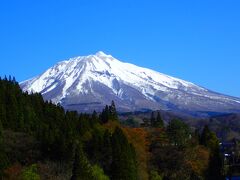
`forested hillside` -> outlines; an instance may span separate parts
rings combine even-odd
[[[1,127],[0,131],[1,143],[0,165],[1,171],[1,177],[8,179],[20,177],[27,180],[27,176],[35,173],[36,178],[47,179],[56,174],[61,179],[128,179],[137,179],[137,172],[136,157],[134,148],[128,141],[122,130],[116,127],[112,133],[102,125],[112,121],[117,121],[117,116],[114,104],[107,106],[99,116],[95,113],[90,115],[84,114],[77,114],[77,112],[65,112],[63,108],[55,105],[50,102],[44,102],[40,94],[33,94],[23,93],[15,79],[11,78],[0,80],[0,113]]]
[[[44,101],[41,95],[36,93],[32,94],[22,92],[18,84],[14,78],[10,77],[0,80],[0,175],[2,179],[44,179],[101,180],[131,180],[146,179],[157,180],[164,179],[168,180],[177,179],[221,179],[221,161],[219,151],[219,142],[214,133],[209,130],[207,125],[203,130],[192,132],[191,128],[186,124],[179,120],[173,120],[166,126],[163,121],[160,114],[152,114],[148,121],[145,121],[145,127],[133,128],[120,125],[114,101],[109,107],[107,104],[102,113],[82,114],[66,111],[59,105]]]

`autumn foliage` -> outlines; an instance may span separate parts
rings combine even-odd
[[[143,128],[123,128],[123,130],[127,136],[129,141],[132,143],[135,148],[136,152],[137,158],[138,171],[140,179],[148,179],[148,166],[149,154],[148,150],[149,144],[150,143],[148,140],[149,133]]]

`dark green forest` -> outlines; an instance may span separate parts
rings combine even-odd
[[[106,106],[101,113],[84,114],[80,114],[75,111],[66,111],[59,105],[44,101],[41,94],[23,92],[14,78],[11,77],[0,79],[0,175],[1,179],[60,179],[83,180],[106,180],[110,179],[117,180],[135,180],[148,179],[153,180],[192,179],[196,180],[207,179],[212,180],[216,179],[220,180],[223,178],[222,169],[222,162],[219,150],[219,142],[215,134],[206,126],[201,129],[193,131],[189,126],[182,121],[174,119],[167,125],[165,125],[160,113],[156,114],[152,113],[151,117],[144,122],[146,126],[137,128],[121,125],[114,102]]]

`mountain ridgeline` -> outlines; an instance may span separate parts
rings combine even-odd
[[[72,110],[76,110],[80,112],[91,112],[94,110],[100,112],[104,106],[114,100],[118,108],[118,112],[127,112],[153,110],[159,110],[159,109],[195,115],[205,115],[216,112],[226,113],[233,112],[240,112],[240,99],[225,95],[219,94],[186,81],[169,76],[149,69],[136,66],[132,64],[122,62],[113,57],[102,52],[99,52],[94,55],[76,57],[65,61],[60,62],[47,70],[42,74],[29,80],[20,83],[21,88],[25,91],[32,92],[37,92],[42,94],[45,100],[50,100],[55,103],[60,103],[65,109]]]
[[[169,180],[180,179],[215,179],[222,180],[222,166],[219,151],[219,143],[216,135],[205,126],[201,133],[198,131],[192,132],[189,126],[182,121],[175,119],[169,122],[167,128],[159,113],[156,117],[153,113],[148,124],[149,127],[135,128],[123,127],[118,121],[118,117],[114,101],[109,106],[105,106],[101,113],[83,114],[78,114],[77,111],[65,111],[60,105],[56,105],[51,102],[45,102],[40,93],[33,93],[23,92],[14,78],[10,77],[8,78],[0,79],[0,177],[3,179],[60,179],[83,180],[152,180],[165,179]]]

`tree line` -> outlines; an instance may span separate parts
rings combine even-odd
[[[75,111],[65,111],[60,105],[56,105],[51,102],[45,102],[40,93],[33,93],[23,92],[14,78],[11,77],[0,79],[0,176],[6,178],[6,170],[14,164],[16,160],[13,153],[9,152],[6,147],[7,143],[3,134],[10,134],[10,138],[16,133],[23,133],[34,138],[39,146],[39,154],[26,157],[17,157],[19,162],[23,166],[29,166],[39,161],[43,161],[48,160],[56,162],[61,162],[71,164],[71,180],[82,179],[137,179],[137,170],[135,150],[126,137],[121,128],[117,127],[112,133],[103,125],[113,121],[118,121],[117,113],[114,102],[109,106],[106,106],[100,114],[94,112],[91,114],[79,114]]]
[[[215,134],[206,126],[202,129],[194,131],[186,124],[182,121],[174,119],[167,124],[165,124],[159,112],[151,114],[149,119],[144,119],[144,127],[123,129],[119,123],[116,107],[113,101],[110,105],[106,105],[101,113],[84,114],[80,114],[75,111],[66,111],[59,105],[45,101],[39,93],[33,93],[23,92],[16,81],[13,77],[6,77],[0,80],[0,177],[7,179],[19,169],[16,167],[24,167],[21,171],[20,176],[24,179],[28,179],[30,176],[39,179],[42,173],[38,171],[39,167],[35,164],[39,162],[43,164],[47,162],[52,162],[47,167],[51,166],[55,163],[66,166],[61,166],[60,171],[68,171],[64,173],[69,175],[65,178],[75,180],[84,180],[97,179],[106,180],[110,179],[117,180],[136,180],[141,179],[139,170],[140,158],[146,161],[146,169],[150,180],[156,180],[163,179],[167,180],[176,179],[222,179],[221,168],[221,159],[219,151],[219,143]],[[129,141],[137,143],[137,148]],[[136,139],[134,133],[139,133]],[[145,157],[141,157],[143,152]]]

